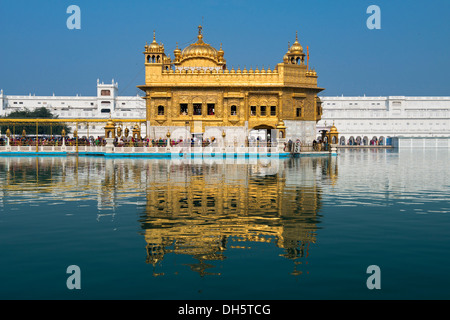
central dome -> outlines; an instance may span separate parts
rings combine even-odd
[[[198,36],[197,42],[191,44],[182,50],[178,49],[178,43],[177,47],[174,51],[175,59],[173,62],[176,68],[182,70],[199,70],[203,69],[208,70],[217,70],[226,68],[226,62],[224,58],[224,52],[221,45],[220,51],[203,41],[202,26],[199,26]]]
[[[207,57],[216,58],[218,54],[218,51],[210,45],[206,43],[203,41],[202,28],[203,27],[199,26],[199,31],[198,38],[197,42],[190,45],[184,49],[182,50],[181,54],[184,58],[196,56],[203,56]]]

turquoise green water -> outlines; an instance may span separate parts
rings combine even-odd
[[[337,157],[286,159],[188,159],[179,160],[109,159],[98,157],[0,157],[0,299],[450,299],[450,278],[448,267],[450,259],[450,154],[448,150],[429,149],[395,152],[372,150],[341,151]],[[366,269],[371,265],[379,265],[381,289],[368,290]],[[66,285],[69,265],[79,265],[81,290],[69,290]]]

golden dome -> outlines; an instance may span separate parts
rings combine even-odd
[[[161,45],[156,42],[155,31],[153,33],[153,41],[150,45],[146,45],[146,50],[149,50],[150,52],[157,51],[161,49]]]
[[[178,47],[178,41],[176,44],[176,49],[174,50],[174,54],[177,55],[177,54],[181,54],[181,51]]]
[[[338,133],[337,129],[334,124],[333,122],[333,125],[330,129],[330,133]]]
[[[280,119],[276,127],[278,129],[284,129],[286,128],[283,120]]]
[[[111,118],[107,121],[105,128],[115,128],[115,123],[113,122]]]
[[[292,53],[303,53],[303,48],[298,41],[298,34],[296,31],[296,39],[293,45],[290,47],[289,52]]]
[[[203,41],[202,28],[203,27],[199,26],[199,31],[198,38],[197,42],[190,45],[184,49],[183,49],[181,55],[182,53],[183,58],[190,57],[200,56],[207,57],[216,58],[218,54],[218,51],[210,45],[206,43]]]

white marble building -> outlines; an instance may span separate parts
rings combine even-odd
[[[118,83],[113,80],[110,84],[106,84],[97,80],[97,96],[82,96],[78,95],[74,96],[38,96],[30,94],[22,96],[20,95],[5,95],[2,89],[0,92],[0,116],[5,116],[14,111],[27,109],[32,110],[41,107],[46,107],[55,115],[62,119],[107,119],[111,116],[113,118],[130,119],[145,119],[145,100],[140,96],[118,96]],[[90,126],[90,136],[100,136],[104,135],[104,124],[94,125]],[[87,135],[87,130],[83,125],[78,130],[80,136]]]
[[[339,144],[355,143],[370,145],[371,140],[383,145],[390,142],[391,138],[397,137],[404,140],[408,138],[413,140],[419,138],[447,140],[450,147],[450,97],[417,97],[395,96],[371,97],[325,97],[321,97],[323,112],[322,120],[317,123],[317,133],[324,128],[328,128],[334,123],[339,132]],[[79,118],[100,119],[116,118],[125,119],[145,119],[146,115],[145,102],[141,96],[118,96],[118,82],[106,84],[97,80],[97,96],[63,96],[7,95],[0,91],[0,116],[5,116],[13,111],[26,108],[30,110],[40,107],[46,107],[61,118],[66,119],[75,119]],[[90,127],[90,135],[104,135],[103,125],[99,125]],[[79,135],[83,136],[83,128],[79,128]],[[233,139],[230,131],[229,139]]]
[[[317,127],[318,132],[324,128],[330,126],[334,123],[339,132],[339,143],[347,145],[354,142],[369,145],[371,140],[386,143],[391,138],[397,137],[401,139],[433,138],[443,140],[450,140],[450,97],[417,97],[395,96],[373,97],[321,97],[323,110],[322,120],[318,122]]]

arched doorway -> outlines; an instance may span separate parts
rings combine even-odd
[[[339,140],[340,141],[339,144],[341,145],[345,145],[345,141],[346,141],[344,136],[341,136]]]
[[[371,138],[371,145],[378,145],[378,138],[376,136],[373,136],[372,140]]]
[[[266,125],[259,125],[254,127],[249,131],[248,140],[248,145],[251,146],[269,146],[276,141],[277,136],[276,133],[276,129],[273,127]]]
[[[349,139],[348,144],[349,145],[355,145],[355,139],[352,135]]]
[[[366,136],[364,136],[363,140],[363,144],[366,145],[370,144],[369,143],[369,138]]]

